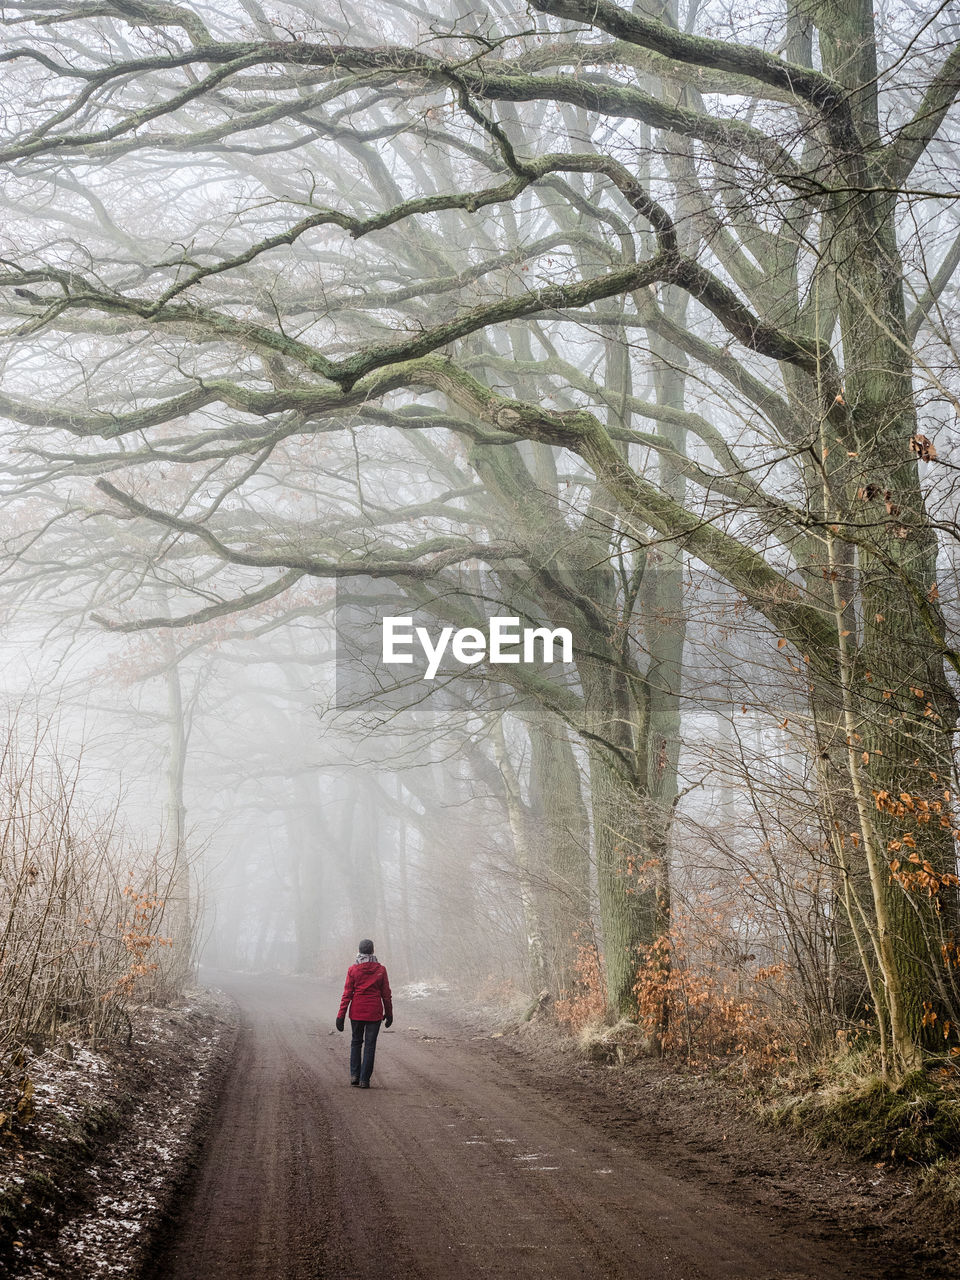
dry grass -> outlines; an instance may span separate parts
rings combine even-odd
[[[595,1020],[579,1029],[578,1042],[581,1051],[590,1061],[622,1065],[650,1055],[656,1048],[653,1038],[643,1027],[626,1019],[622,1019],[611,1026]]]
[[[788,1090],[763,1106],[766,1121],[805,1132],[820,1146],[834,1146],[861,1158],[934,1166],[940,1161],[960,1158],[960,1072],[950,1066],[911,1073],[892,1089],[882,1080],[870,1050],[846,1053],[781,1083]]]

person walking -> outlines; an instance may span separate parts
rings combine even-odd
[[[374,1065],[377,1039],[382,1021],[388,1029],[393,1021],[392,997],[386,968],[376,959],[373,940],[363,939],[359,943],[357,960],[348,970],[336,1023],[337,1030],[343,1032],[345,1024],[345,1016],[349,1010],[352,1032],[350,1050],[350,1086],[369,1088]]]

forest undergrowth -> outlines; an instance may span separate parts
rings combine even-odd
[[[21,1075],[25,1059],[49,1046],[67,1040],[96,1047],[104,1042],[130,1040],[132,1010],[145,1003],[161,1004],[179,990],[190,963],[189,870],[181,851],[161,843],[151,848],[130,837],[121,824],[119,798],[98,806],[85,799],[82,756],[69,759],[59,750],[54,726],[38,724],[25,729],[14,717],[0,733],[0,1056],[0,1079]],[[30,1114],[29,1079],[15,1107],[0,1114],[0,1130]]]
[[[152,848],[132,839],[121,824],[119,798],[96,804],[87,799],[82,756],[68,757],[57,743],[56,727],[13,715],[0,734],[0,1266],[26,1253],[85,1187],[89,1165],[96,1164],[104,1147],[130,1124],[146,1081],[151,1083],[151,1055],[170,1034],[168,1006],[175,1004],[190,969],[190,922],[185,890],[189,870],[181,853],[163,842]]]
[[[921,1200],[940,1223],[955,1231],[960,1203],[960,1057],[948,1052],[892,1084],[884,1079],[875,1031],[868,1019],[835,1030],[831,1043],[806,1025],[793,976],[785,964],[755,966],[749,975],[707,955],[694,945],[690,917],[679,917],[671,930],[638,958],[638,1019],[611,1019],[604,1006],[603,956],[593,944],[579,946],[575,990],[560,997],[550,1010],[562,1035],[574,1037],[580,1054],[589,1061],[615,1068],[660,1063],[670,1074],[679,1071],[715,1081],[736,1098],[742,1110],[768,1128],[788,1130],[813,1147],[873,1163],[877,1168],[916,1172]]]

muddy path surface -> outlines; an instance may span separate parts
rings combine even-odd
[[[672,1161],[660,1145],[646,1150],[642,1132],[622,1137],[573,1091],[528,1069],[518,1072],[488,1040],[430,1010],[428,1002],[399,1003],[393,1030],[381,1033],[373,1086],[365,1091],[348,1087],[347,1035],[330,1034],[338,992],[307,979],[218,975],[217,983],[239,1003],[242,1019],[236,1054],[229,1066],[195,1177],[148,1273],[169,1280],[460,1280],[538,1277],[576,1280],[833,1280],[938,1274],[911,1266],[909,1256],[891,1257],[889,1243],[851,1239],[837,1222],[752,1204],[741,1188],[706,1186],[684,1171],[684,1151]]]

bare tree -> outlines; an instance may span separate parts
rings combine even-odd
[[[96,520],[117,516],[142,539],[149,528],[184,592],[205,598],[171,623],[217,618],[290,589],[299,579],[361,573],[423,581],[455,562],[529,560],[529,549],[498,540],[457,493],[424,510],[422,483],[435,484],[444,454],[465,454],[489,493],[513,483],[519,457],[545,501],[556,502],[523,449],[551,450],[571,516],[551,517],[566,552],[629,540],[631,557],[663,556],[646,594],[664,613],[649,664],[618,675],[599,712],[637,798],[607,824],[617,840],[658,787],[661,829],[671,806],[680,633],[677,584],[682,555],[722,577],[805,674],[841,888],[877,1008],[890,1073],[915,1065],[921,1048],[942,1045],[943,945],[952,945],[957,913],[951,745],[957,704],[948,671],[960,665],[937,595],[937,534],[919,474],[937,463],[914,378],[916,344],[956,268],[957,243],[924,245],[923,208],[951,199],[949,135],[960,57],[939,14],[890,18],[881,51],[867,0],[775,7],[761,35],[743,38],[707,6],[622,8],[606,0],[536,0],[522,26],[495,5],[477,17],[411,18],[406,6],[380,6],[352,29],[291,5],[292,36],[247,7],[10,4],[7,52],[18,123],[3,152],[19,242],[0,274],[13,344],[0,409],[24,434],[13,554],[29,564],[44,501],[55,523],[92,509],[83,477],[103,472]],[[343,476],[357,475],[346,521],[298,514],[296,497],[319,473],[344,500]],[[608,911],[607,966],[641,935],[623,896]],[[633,336],[643,334],[658,373],[652,397],[633,394]],[[516,362],[527,341],[537,382],[501,381],[496,359]],[[643,723],[637,681],[658,692],[657,729]],[[624,962],[612,988],[622,1005],[631,974]],[[607,864],[612,885],[625,871],[619,846]],[[386,447],[390,480],[370,476]],[[717,20],[724,38],[697,33]]]

